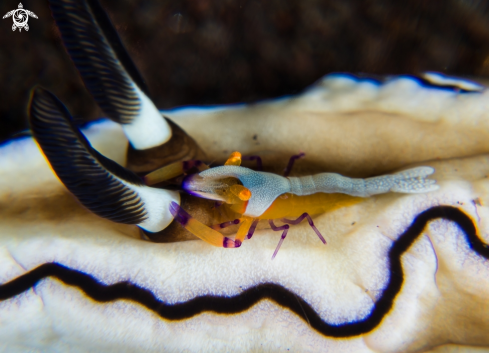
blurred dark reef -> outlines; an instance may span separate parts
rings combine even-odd
[[[333,0],[101,0],[130,54],[146,80],[157,106],[161,108],[190,105],[250,102],[299,92],[326,74],[340,71],[385,74],[417,73],[428,70],[466,76],[489,76],[489,1],[465,0]],[[39,19],[29,19],[29,32],[12,32],[12,18],[0,20],[0,140],[27,126],[26,108],[30,90],[35,84],[41,84],[56,94],[80,122],[103,116],[86,91],[62,45],[46,0],[23,0],[23,6],[38,15]],[[5,0],[0,3],[0,16],[16,8],[19,0]]]

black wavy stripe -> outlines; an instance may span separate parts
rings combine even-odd
[[[131,79],[99,26],[88,4],[83,0],[49,0],[52,14],[60,31],[65,47],[78,70],[86,86],[97,103],[108,117],[122,124],[129,124],[140,113],[141,103]],[[120,41],[113,41],[119,52],[125,52]],[[128,54],[122,56],[126,63],[131,62]],[[134,64],[128,66],[132,72],[137,71]],[[110,38],[114,40],[114,31],[108,31]],[[106,14],[104,24],[111,24]],[[98,14],[102,21],[103,16]]]
[[[102,155],[92,148],[90,144],[77,128],[71,123],[69,113],[62,103],[52,94],[46,90],[38,87],[34,90],[30,105],[29,112],[30,123],[33,134],[56,174],[64,184],[78,199],[83,205],[96,214],[102,217],[116,222],[128,224],[140,224],[146,217],[144,204],[139,195],[121,182],[114,175],[134,185],[142,185],[139,177]]]
[[[261,300],[267,299],[273,301],[279,305],[290,310],[310,324],[313,329],[326,336],[343,337],[349,337],[368,333],[379,325],[384,317],[393,307],[394,301],[402,286],[404,274],[401,264],[401,257],[421,234],[428,222],[440,218],[455,222],[463,231],[470,248],[485,259],[489,259],[489,248],[477,236],[475,227],[471,219],[459,209],[448,206],[440,206],[429,209],[418,215],[410,226],[393,245],[389,252],[388,257],[390,268],[390,278],[385,289],[369,315],[361,320],[338,325],[333,325],[323,321],[320,317],[308,303],[292,292],[278,284],[271,283],[259,284],[233,297],[208,296],[201,296],[182,303],[174,304],[168,304],[156,298],[152,292],[129,282],[122,282],[111,285],[106,285],[98,281],[91,276],[82,272],[70,269],[60,264],[54,263],[45,264],[11,281],[0,286],[0,300],[5,300],[21,293],[36,285],[42,278],[53,277],[57,278],[66,284],[78,287],[82,290],[91,298],[100,302],[108,302],[120,299],[127,299],[139,303],[167,320],[180,320],[187,319],[206,311],[222,314],[236,314],[249,309]]]
[[[479,93],[482,91],[478,90],[464,88],[455,84],[445,83],[436,83],[422,77],[414,75],[403,75],[399,77],[404,77],[413,79],[417,81],[423,87],[450,91],[458,93]]]

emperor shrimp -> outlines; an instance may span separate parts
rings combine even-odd
[[[198,221],[175,202],[170,203],[170,211],[177,222],[194,235],[215,246],[229,248],[241,247],[243,241],[252,237],[259,220],[267,220],[272,230],[283,232],[272,257],[274,259],[287,235],[290,225],[296,225],[306,219],[321,241],[326,245],[326,240],[314,224],[312,216],[355,204],[371,196],[390,192],[405,193],[423,193],[437,190],[436,180],[426,178],[434,172],[434,168],[426,166],[417,167],[392,174],[363,179],[346,177],[335,173],[327,173],[298,177],[287,177],[295,160],[305,154],[292,156],[283,176],[271,173],[249,169],[241,166],[242,158],[240,152],[234,152],[223,166],[208,169],[199,161],[180,162],[160,169],[147,175],[145,179],[147,184],[153,184],[178,175],[191,167],[197,166],[201,172],[186,176],[182,183],[183,190],[194,196],[222,202],[222,206],[240,215],[240,218],[209,227]],[[225,236],[216,230],[235,224],[241,224],[234,239]],[[274,224],[274,219],[279,219],[285,224],[279,227]],[[258,159],[258,165],[261,166],[261,160],[255,156],[247,159]]]

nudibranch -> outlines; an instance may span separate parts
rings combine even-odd
[[[197,143],[211,161],[223,162],[231,150],[263,156],[265,163],[279,170],[288,157],[302,149],[309,157],[297,163],[298,173],[336,172],[352,177],[369,177],[421,166],[432,167],[439,189],[426,194],[377,194],[362,202],[313,217],[315,225],[322,231],[329,245],[324,246],[304,223],[293,228],[275,261],[268,259],[276,244],[276,233],[269,229],[259,229],[253,239],[236,250],[213,247],[199,240],[158,243],[142,240],[138,227],[109,220],[105,208],[98,208],[99,216],[84,206],[83,193],[73,196],[52,170],[32,137],[12,140],[0,146],[0,299],[1,342],[3,351],[200,351],[400,352],[482,350],[489,348],[489,221],[489,123],[487,106],[489,89],[457,78],[435,76],[389,78],[382,82],[345,75],[330,75],[301,95],[253,105],[214,108],[186,108],[162,113],[193,137],[181,137],[182,149],[198,155]],[[179,153],[172,128],[158,146],[139,149],[128,128],[110,120],[100,120],[81,129],[88,141],[68,131],[65,137],[53,135],[59,142],[79,147],[87,167],[78,176],[70,171],[62,179],[72,177],[73,185],[81,190],[91,175],[100,176],[98,166],[106,166],[103,177],[126,198],[115,200],[114,205],[141,210],[130,179],[157,164],[157,159],[146,158],[142,169],[133,168],[129,178],[95,152],[121,165],[126,164],[128,139],[139,156],[165,145]],[[83,67],[90,67],[93,54],[82,54],[84,46],[97,42],[93,36],[67,43],[64,31],[91,29],[106,39],[101,46],[117,47],[114,37],[101,27],[109,25],[95,0],[85,2],[52,1],[54,16],[75,15],[70,21],[56,18],[69,51],[80,47],[78,68],[87,83]],[[45,92],[36,90],[46,104],[38,107],[39,118],[52,119],[51,107],[60,105]],[[120,93],[114,85],[115,96],[91,93],[101,106],[113,102],[118,113]],[[124,76],[141,105],[144,90],[132,74]],[[93,67],[98,68],[113,56],[123,63],[122,54],[114,50],[110,55],[100,50],[101,60]],[[171,156],[163,164],[195,157]],[[72,6],[70,12],[56,11],[55,6]],[[127,63],[113,70],[130,72]],[[53,156],[65,153],[54,150]]]

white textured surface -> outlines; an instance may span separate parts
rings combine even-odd
[[[208,155],[221,162],[225,161],[230,152],[238,150],[245,155],[261,155],[265,165],[277,165],[276,172],[281,173],[289,158],[301,151],[306,152],[306,158],[296,161],[296,168],[304,167],[315,172],[334,172],[353,177],[365,177],[384,174],[411,164],[433,159],[471,156],[489,151],[489,90],[476,93],[463,93],[420,86],[418,82],[408,77],[394,78],[382,86],[371,80],[358,80],[346,75],[329,75],[301,95],[247,106],[233,106],[228,109],[203,109],[199,112],[194,108],[162,112],[177,123],[197,141]]]
[[[487,93],[463,94],[425,89],[407,79],[399,79],[380,87],[368,81],[357,83],[348,78],[328,79],[302,96],[247,107],[207,110],[184,110],[173,112],[177,122],[193,135],[212,159],[225,159],[232,149],[247,153],[261,150],[276,166],[301,149],[307,153],[308,168],[365,176],[387,172],[414,162],[434,166],[441,189],[433,193],[408,195],[396,194],[379,195],[365,202],[316,217],[313,221],[329,243],[325,247],[305,222],[292,228],[275,260],[269,261],[281,233],[263,229],[238,249],[215,248],[199,240],[172,244],[154,244],[140,240],[137,227],[115,224],[91,214],[79,205],[54,176],[32,140],[24,139],[0,147],[0,283],[4,283],[44,263],[54,261],[88,273],[107,284],[129,280],[153,291],[158,298],[173,303],[204,294],[236,294],[248,287],[268,281],[281,284],[306,300],[329,323],[339,323],[366,317],[387,279],[387,252],[390,246],[409,225],[416,214],[434,205],[450,205],[460,208],[476,222],[481,237],[489,243],[489,157],[485,155],[463,159],[442,160],[426,163],[425,159],[470,156],[489,151]],[[33,289],[0,303],[0,350],[8,352],[42,351],[75,352],[207,351],[224,352],[234,351],[367,352],[408,352],[433,350],[437,352],[480,351],[489,346],[489,263],[469,249],[459,226],[444,220],[438,220],[431,223],[402,259],[405,281],[392,309],[375,330],[360,337],[333,339],[311,330],[308,324],[289,311],[265,300],[244,313],[230,316],[205,313],[186,320],[173,322],[162,319],[138,304],[126,301],[102,304],[89,299],[79,290],[52,279],[44,279]],[[120,128],[113,123],[103,122],[91,126],[85,133],[97,150],[120,163],[124,160],[126,141]]]
[[[315,218],[315,223],[329,243],[324,246],[305,222],[292,228],[276,259],[270,260],[280,234],[269,230],[259,231],[239,249],[214,248],[199,240],[170,244],[154,244],[139,239],[136,227],[115,224],[92,215],[79,206],[55,178],[30,139],[25,139],[1,149],[0,218],[6,221],[0,222],[0,281],[4,283],[43,263],[55,261],[90,274],[107,284],[128,280],[152,291],[159,298],[170,303],[181,302],[203,294],[232,295],[258,283],[269,282],[279,283],[303,298],[330,324],[365,318],[388,278],[386,254],[390,246],[420,211],[440,204],[457,206],[477,221],[483,236],[487,238],[489,210],[486,206],[475,206],[472,200],[478,197],[483,205],[489,202],[488,189],[489,158],[485,156],[430,163],[437,171],[433,176],[442,187],[436,193],[411,195],[389,194]],[[138,304],[126,301],[102,304],[85,297],[78,289],[66,286],[57,280],[46,279],[33,289],[0,304],[1,337],[4,351],[25,351],[32,348],[48,351],[145,351],[296,351],[407,352],[449,343],[488,346],[489,310],[486,304],[489,293],[489,263],[469,249],[459,228],[451,222],[437,220],[430,225],[402,259],[405,282],[392,310],[377,329],[363,336],[343,339],[326,337],[310,329],[307,323],[289,311],[265,300],[244,313],[230,316],[205,313],[186,320],[173,322],[162,319]],[[101,153],[110,155],[111,145],[95,144]],[[107,133],[121,133],[108,128]],[[97,136],[88,134],[92,141]]]

